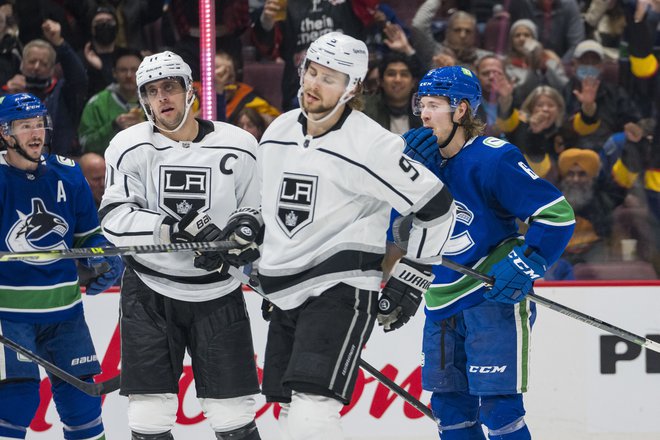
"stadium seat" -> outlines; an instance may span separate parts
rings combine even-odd
[[[284,63],[270,61],[250,62],[246,62],[243,69],[243,82],[253,87],[258,94],[278,109],[282,109],[282,95],[281,90],[282,76],[284,67]]]

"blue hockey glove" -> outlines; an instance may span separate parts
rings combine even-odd
[[[544,258],[527,246],[524,245],[513,248],[509,253],[507,257],[495,264],[489,274],[495,278],[495,282],[491,290],[484,294],[484,298],[494,301],[510,304],[515,304],[523,300],[527,294],[531,291],[534,281],[544,276],[547,269],[547,264]]]
[[[431,128],[421,127],[420,128],[412,129],[402,135],[406,142],[406,147],[404,152],[408,157],[421,163],[437,175],[439,171],[439,167],[442,160],[439,150],[437,139]]]
[[[384,327],[385,333],[403,327],[416,312],[422,299],[422,295],[427,291],[434,277],[430,265],[419,264],[404,258],[395,266],[394,271],[382,290],[378,305],[379,311],[377,318],[379,325]]]
[[[124,265],[121,256],[110,256],[106,257],[95,257],[80,261],[78,272],[81,286],[86,286],[86,295],[95,295],[103,292],[109,288],[117,284],[124,271]]]
[[[259,210],[252,208],[245,207],[237,210],[231,214],[226,225],[222,230],[218,230],[217,235],[212,241],[223,240],[233,240],[239,245],[236,249],[208,252],[203,253],[195,258],[195,267],[201,268],[209,271],[222,269],[224,263],[234,266],[240,267],[253,262],[257,260],[260,256],[257,242],[263,228],[263,220]]]

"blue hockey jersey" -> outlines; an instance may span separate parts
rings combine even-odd
[[[529,225],[524,241],[546,259],[549,265],[555,262],[562,253],[572,234],[575,222],[573,210],[557,188],[534,173],[517,147],[498,138],[479,136],[468,141],[460,152],[440,166],[439,177],[450,190],[458,207],[456,223],[451,239],[443,250],[443,256],[486,273],[514,247],[522,241],[516,220],[520,219]],[[433,319],[444,319],[483,300],[484,285],[475,279],[460,274],[443,266],[433,266],[435,280],[425,295],[427,316]]]
[[[9,165],[6,160],[6,152],[0,152],[0,251],[13,252],[65,249],[96,243],[101,236],[95,204],[89,187],[79,167],[72,160],[51,154],[34,172],[20,170]],[[77,271],[74,260],[67,259],[29,262],[25,261],[0,262],[0,318],[28,322],[53,322],[70,317],[78,307],[82,307]]]

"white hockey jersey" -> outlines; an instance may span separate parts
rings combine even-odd
[[[199,120],[200,128],[197,138],[191,142],[176,142],[155,131],[149,122],[141,123],[119,133],[114,137],[105,153],[106,165],[106,188],[100,208],[101,223],[105,236],[116,246],[160,244],[159,233],[162,222],[168,216],[179,219],[192,209],[207,212],[216,225],[222,229],[232,211],[242,206],[259,207],[259,190],[256,175],[256,141],[252,135],[237,127],[224,123]],[[191,251],[174,253],[141,254],[126,258],[127,262],[150,288],[168,297],[193,302],[210,300],[227,294],[239,286],[239,282],[231,277],[195,268],[193,264],[194,255]]]
[[[378,290],[382,278],[381,263],[384,254],[391,207],[404,214],[416,213],[408,250],[409,258],[426,263],[439,255],[453,228],[455,209],[452,197],[441,181],[423,166],[403,155],[404,139],[386,130],[362,113],[347,108],[338,123],[328,132],[319,137],[306,136],[306,120],[298,109],[278,117],[266,130],[258,149],[258,164],[262,193],[262,212],[266,228],[259,269],[263,289],[279,308],[290,309],[299,306],[310,296],[318,296],[330,287],[341,282],[363,289]]]

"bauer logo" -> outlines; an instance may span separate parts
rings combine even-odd
[[[168,214],[177,219],[181,219],[186,214],[191,211],[204,211],[210,207],[210,195],[211,169],[206,167],[192,167],[160,166],[159,193],[159,207]]]
[[[314,176],[285,173],[279,190],[277,210],[277,219],[279,225],[290,238],[312,222],[314,218],[314,214],[316,195],[316,191],[318,184],[318,178]]]

